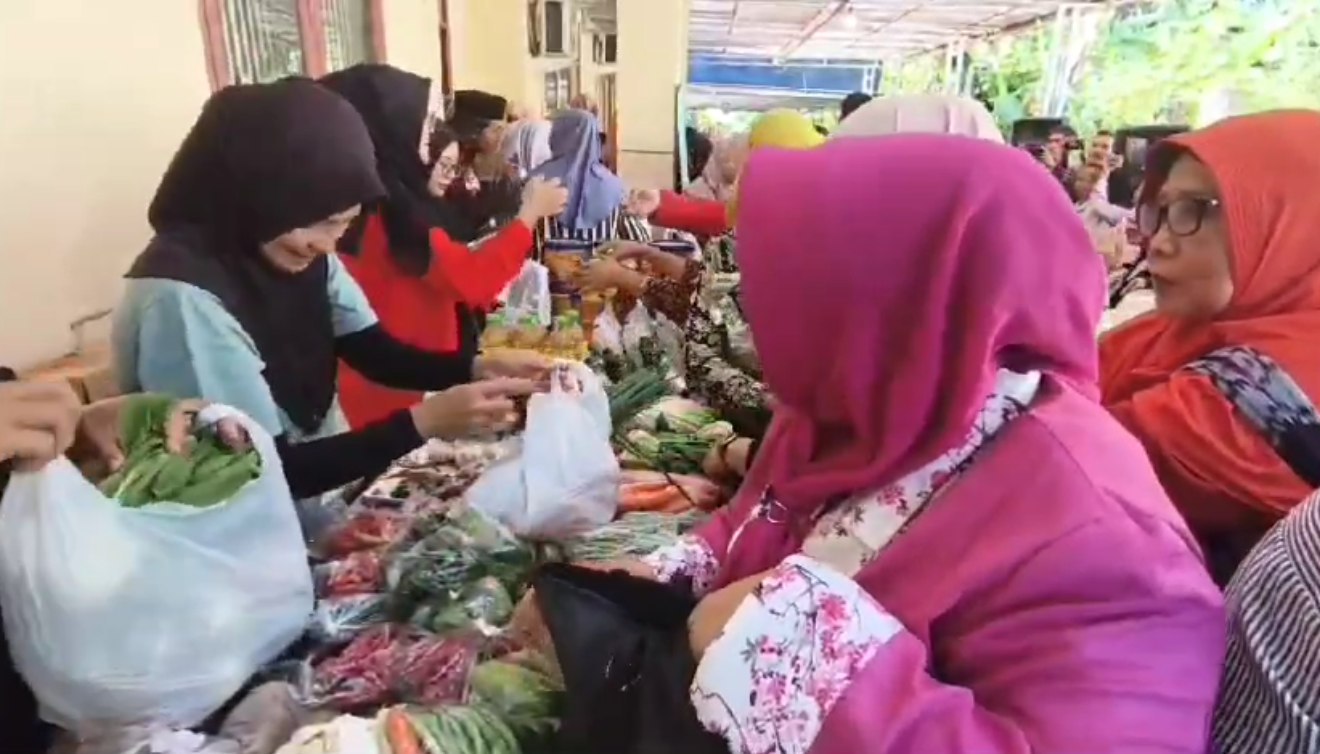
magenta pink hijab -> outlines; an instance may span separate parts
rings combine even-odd
[[[752,505],[767,491],[799,524],[833,500],[894,482],[961,443],[990,393],[999,368],[1036,369],[1094,395],[1098,393],[1096,329],[1103,308],[1105,269],[1064,191],[1026,153],[983,140],[947,135],[913,134],[837,141],[809,151],[757,150],[741,178],[738,235],[742,301],[769,392],[779,400],[774,422],[733,505]],[[731,565],[733,579],[773,566],[784,551],[759,537],[784,537],[791,526],[775,526],[761,517],[746,528],[732,557],[754,561]]]

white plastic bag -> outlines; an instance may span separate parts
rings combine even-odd
[[[607,353],[622,355],[624,351],[622,327],[614,313],[612,306],[607,306],[595,320],[592,327],[592,346],[597,350]]]
[[[300,526],[273,439],[248,417],[228,407],[203,409],[198,420],[207,423],[233,416],[245,427],[262,459],[262,474],[226,503],[204,508],[166,503],[131,510],[106,497],[63,458],[37,472],[15,474],[0,505],[0,589],[6,635],[16,666],[35,693],[44,719],[74,732],[131,723],[176,727],[195,726],[229,699],[258,667],[271,660],[302,634],[313,606],[313,586]]]
[[[542,326],[550,326],[552,319],[552,311],[548,268],[532,260],[527,260],[524,264],[519,276],[512,282],[502,298],[505,304],[505,311],[513,316],[512,321],[521,321],[528,315],[535,315]]]
[[[617,510],[620,469],[610,443],[611,427],[608,398],[599,379],[582,363],[567,364],[572,377],[580,384],[580,392],[567,392],[555,378],[551,380],[551,392],[530,397],[525,433],[510,441],[510,453],[483,473],[466,493],[469,506],[501,523],[518,536],[540,540],[557,540],[581,534],[611,521]]]

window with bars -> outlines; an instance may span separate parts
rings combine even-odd
[[[292,75],[318,76],[359,63],[385,60],[380,14],[381,0],[201,0],[212,84],[217,88],[231,84],[268,82]],[[447,10],[446,3],[439,0],[442,14]],[[441,63],[447,69],[447,59]]]

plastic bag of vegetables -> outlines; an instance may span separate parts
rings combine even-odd
[[[105,726],[128,721],[190,728],[203,720],[240,689],[249,676],[302,634],[313,607],[313,585],[301,528],[273,440],[259,425],[233,409],[213,406],[200,411],[197,424],[208,426],[225,417],[234,417],[248,433],[260,464],[260,474],[218,503],[206,506],[164,501],[138,508],[125,507],[94,486],[69,461],[58,459],[40,471],[15,474],[0,505],[0,595],[9,647],[17,666],[39,699],[45,719],[72,731],[92,722]]]

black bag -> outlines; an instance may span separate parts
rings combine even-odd
[[[687,620],[698,602],[686,585],[668,585],[618,571],[608,572],[559,563],[544,565],[532,579],[535,598],[550,636],[563,676],[566,693],[557,749],[575,754],[729,754],[724,738],[706,731],[697,719],[688,692],[697,666],[688,644]]]

